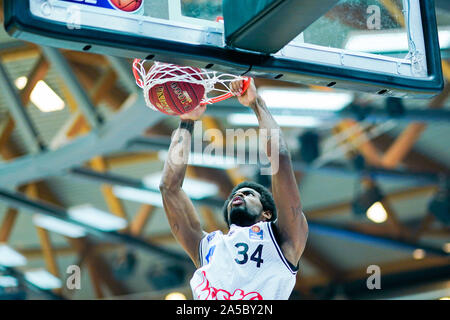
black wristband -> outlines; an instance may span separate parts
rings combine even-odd
[[[188,130],[188,132],[192,133],[193,131],[194,125],[194,121],[192,120],[182,120],[180,123],[179,127],[180,129],[184,129]]]

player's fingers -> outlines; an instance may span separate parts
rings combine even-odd
[[[208,105],[201,105],[197,107],[198,110],[198,114],[202,115],[206,110],[207,106]]]
[[[233,81],[231,84],[231,90],[233,94],[237,96],[240,95],[241,91],[242,91],[241,89],[242,81],[238,80],[239,81]]]
[[[238,81],[235,81],[231,82],[230,88],[232,93],[235,94],[236,90],[236,82]]]
[[[180,115],[180,118],[183,120],[193,120],[195,121],[201,118],[201,117],[204,113],[206,110],[207,106],[205,105],[199,105],[193,110],[188,113],[186,113],[182,115]]]

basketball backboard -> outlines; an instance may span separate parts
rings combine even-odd
[[[224,40],[224,23],[218,19],[223,13],[222,0],[20,0],[4,0],[5,10],[5,28],[11,36],[43,45],[131,58],[149,59],[216,70],[236,74],[373,93],[385,96],[429,98],[442,90],[443,84],[434,3],[427,0],[341,0],[278,52],[270,55],[257,52],[228,47]],[[115,4],[126,6],[120,10]],[[278,34],[267,34],[268,38]]]

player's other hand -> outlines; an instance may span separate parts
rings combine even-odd
[[[179,116],[183,120],[192,120],[194,121],[199,120],[206,110],[206,105],[200,105],[190,112]]]
[[[242,80],[235,81],[231,82],[231,92],[237,97],[239,102],[243,105],[246,106],[250,106],[254,105],[257,97],[257,93],[253,78],[250,78],[250,84],[245,92],[242,92],[244,84],[244,81]]]

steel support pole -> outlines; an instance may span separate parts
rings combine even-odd
[[[5,270],[5,274],[9,275],[17,279],[20,284],[21,284],[31,291],[32,291],[39,295],[51,300],[66,300],[64,297],[59,295],[55,293],[50,290],[46,290],[41,288],[37,286],[33,283],[26,279],[25,275],[22,272],[15,268],[10,267],[0,266],[0,272],[2,268]]]
[[[308,226],[311,233],[353,241],[360,243],[365,243],[369,245],[412,252],[417,249],[423,249],[427,254],[446,257],[450,257],[450,254],[445,252],[443,249],[412,242],[405,241],[378,236],[370,235],[342,228],[338,228],[334,226],[316,222],[308,221]]]
[[[390,120],[394,120],[400,123],[419,122],[442,123],[446,123],[450,122],[450,111],[443,109],[419,109],[413,108],[405,110],[403,114],[397,115],[393,115],[383,109],[368,106],[362,107],[355,105],[351,108],[347,108],[337,112],[321,110],[298,109],[278,108],[269,108],[272,115],[295,116],[300,116],[315,117],[327,121],[334,122],[343,119],[352,119],[367,122],[381,122]],[[236,105],[232,102],[227,102],[227,105],[217,105],[207,109],[206,114],[216,117],[226,117],[232,114],[241,114],[246,115],[255,113],[251,109]]]
[[[344,165],[331,163],[317,168],[306,163],[298,161],[293,161],[292,163],[295,171],[308,172],[313,172],[357,178],[361,176],[369,176],[371,177],[394,181],[402,181],[409,182],[416,185],[431,184],[437,184],[440,180],[440,174],[433,172],[413,172],[402,170],[369,167],[362,170],[356,170]],[[140,137],[129,142],[128,147],[129,151],[153,151],[168,150],[170,143],[170,138],[166,137]],[[246,159],[249,159],[249,155],[246,153]]]
[[[113,116],[110,120],[97,130],[91,132],[58,149],[41,153],[37,155],[30,155],[24,156],[12,162],[0,164],[0,186],[11,188],[32,181],[44,179],[51,176],[60,175],[65,170],[78,166],[82,163],[96,156],[122,150],[126,147],[129,141],[142,135],[145,130],[158,122],[165,117],[162,113],[155,112],[146,107],[144,99],[141,95],[132,95],[125,103],[124,108]]]
[[[431,255],[446,256],[450,255],[440,248],[436,248],[431,246],[427,246],[417,243],[366,234],[343,228],[312,221],[308,221],[309,228],[312,233],[341,238],[360,243],[366,243],[378,247],[382,247],[407,251],[413,251],[416,249],[422,249]],[[156,190],[144,186],[141,180],[125,177],[115,174],[96,172],[88,169],[80,168],[71,170],[71,174],[80,178],[100,183],[105,183],[115,185],[127,186],[141,190],[151,191],[155,192]],[[225,200],[217,198],[201,199],[192,202],[197,205],[205,205],[214,207],[220,210]],[[0,199],[2,197],[0,191]]]
[[[19,208],[25,209],[29,212],[38,212],[43,215],[52,217],[71,224],[81,227],[89,234],[100,240],[124,244],[130,247],[144,250],[149,252],[163,255],[181,262],[188,262],[190,261],[186,255],[177,252],[151,243],[142,238],[114,231],[104,231],[76,220],[70,217],[67,211],[59,207],[44,202],[39,200],[33,200],[20,193],[7,191],[9,190],[0,189],[0,200],[6,202],[9,206]]]
[[[70,173],[72,177],[91,181],[97,183],[113,185],[123,186],[145,191],[160,193],[160,190],[157,188],[152,188],[145,185],[141,180],[127,177],[117,174],[100,172],[89,169],[83,168],[75,168],[70,170]],[[195,204],[212,206],[218,208],[222,208],[224,200],[216,197],[212,197],[199,200],[192,200]]]
[[[45,149],[45,145],[37,130],[34,126],[22,103],[20,98],[17,92],[9,78],[6,70],[0,62],[0,87],[6,99],[10,113],[16,124],[18,128],[23,135],[26,142],[29,146],[33,153],[35,153]]]

